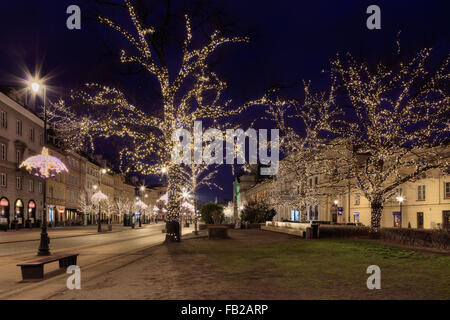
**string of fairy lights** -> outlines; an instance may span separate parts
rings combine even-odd
[[[61,101],[53,104],[49,113],[57,130],[61,131],[73,148],[93,148],[93,137],[121,137],[127,144],[120,152],[121,164],[129,171],[136,171],[146,175],[168,175],[168,221],[178,217],[181,190],[184,180],[193,190],[202,181],[206,184],[212,181],[215,173],[207,174],[203,165],[183,167],[171,160],[171,151],[175,143],[171,137],[177,128],[190,128],[195,120],[224,118],[239,114],[252,105],[268,105],[268,115],[274,119],[283,135],[279,143],[287,157],[280,165],[280,170],[294,174],[296,190],[303,195],[301,205],[316,197],[305,179],[318,173],[327,178],[328,186],[342,187],[342,181],[351,181],[352,187],[361,191],[372,205],[372,230],[377,231],[380,224],[382,205],[401,184],[418,178],[432,168],[448,168],[448,157],[442,150],[447,147],[445,135],[449,133],[449,56],[438,67],[432,68],[429,62],[432,50],[424,49],[408,60],[399,59],[396,66],[379,64],[374,68],[363,62],[359,62],[350,55],[332,60],[330,73],[331,85],[326,92],[311,93],[309,82],[304,84],[305,97],[303,103],[279,98],[272,91],[257,99],[238,105],[222,97],[227,84],[208,67],[207,59],[223,45],[249,42],[246,37],[226,37],[214,31],[205,45],[193,49],[190,17],[185,16],[185,36],[181,50],[179,68],[176,73],[170,74],[164,58],[154,41],[155,29],[142,23],[130,1],[124,0],[134,29],[129,31],[108,18],[100,17],[99,21],[118,32],[130,45],[132,49],[121,49],[120,62],[139,64],[158,81],[161,99],[161,113],[157,115],[148,114],[140,107],[130,103],[123,92],[115,88],[95,83],[88,83],[84,90],[72,94],[72,98],[89,107],[89,115],[78,116]],[[305,129],[301,134],[285,120],[291,112],[302,121]],[[343,89],[345,97],[337,97],[337,89]]]
[[[402,184],[422,178],[429,170],[438,169],[448,172],[449,168],[450,150],[448,142],[449,129],[450,99],[448,92],[450,76],[448,71],[449,59],[448,54],[439,66],[434,67],[430,57],[432,50],[426,47],[406,62],[401,58],[396,66],[387,66],[380,63],[372,70],[367,63],[358,61],[348,54],[343,58],[339,55],[332,61],[330,73],[331,85],[328,91],[311,95],[308,82],[305,86],[305,99],[298,109],[294,104],[270,104],[269,113],[284,134],[280,144],[288,156],[280,162],[280,178],[273,179],[272,188],[281,194],[294,194],[298,197],[284,197],[280,202],[273,198],[275,205],[291,203],[301,208],[316,202],[321,195],[341,195],[349,184],[354,191],[362,193],[369,201],[371,208],[371,232],[378,233],[384,203],[393,197]],[[305,127],[305,132],[299,134],[286,120],[286,111],[294,106],[294,117],[301,118]],[[320,176],[320,186],[310,187],[308,181],[310,176]],[[293,181],[292,190],[282,190],[286,180]],[[344,89],[344,97],[335,98],[338,87]]]
[[[168,68],[153,41],[154,28],[144,26],[130,1],[124,0],[134,29],[130,31],[123,28],[108,18],[99,17],[99,21],[120,33],[129,43],[133,50],[121,49],[120,59],[121,63],[137,63],[158,80],[161,97],[161,114],[157,116],[146,113],[141,108],[130,103],[123,92],[115,88],[95,83],[87,83],[84,90],[72,93],[71,98],[90,108],[90,116],[77,117],[72,112],[63,110],[68,109],[64,102],[53,104],[51,113],[57,128],[64,132],[67,142],[75,148],[93,148],[93,137],[120,137],[126,140],[126,146],[120,152],[121,162],[127,172],[132,170],[147,175],[167,174],[169,198],[167,220],[174,220],[178,217],[181,188],[181,184],[187,171],[198,180],[191,180],[191,188],[195,188],[202,184],[213,186],[212,179],[215,173],[204,174],[206,169],[201,165],[185,169],[171,160],[170,153],[175,143],[171,138],[174,131],[179,128],[188,127],[197,119],[217,119],[239,114],[251,105],[263,105],[267,103],[266,96],[238,105],[233,105],[232,101],[223,99],[222,95],[227,86],[208,66],[208,58],[223,45],[249,42],[247,37],[226,37],[216,31],[211,35],[207,44],[198,48],[193,48],[191,41],[193,36],[189,17],[185,15],[185,26],[186,32],[181,55],[181,66],[177,72],[170,77]],[[75,140],[68,137],[79,137]],[[186,82],[191,87],[186,88]]]

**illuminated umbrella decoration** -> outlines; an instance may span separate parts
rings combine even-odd
[[[93,193],[92,200],[98,202],[105,200],[107,200],[108,197],[100,191],[99,191],[94,194]]]
[[[69,172],[66,166],[61,160],[56,157],[52,156],[48,154],[48,149],[45,147],[43,147],[41,154],[34,156],[28,158],[21,163],[20,167],[25,167],[27,171],[31,173],[33,170],[37,170],[35,175],[42,178],[46,178],[53,177],[57,174],[64,172],[62,171]]]
[[[148,207],[143,201],[140,200],[135,203],[137,204],[135,204],[137,208],[144,210]]]
[[[163,201],[167,203],[168,201],[168,195],[166,192],[164,195],[160,197],[158,201]]]

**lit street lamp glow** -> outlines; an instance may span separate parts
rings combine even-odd
[[[36,93],[38,92],[40,88],[40,84],[37,82],[33,81],[32,83],[31,81],[31,89]]]

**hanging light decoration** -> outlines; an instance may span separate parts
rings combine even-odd
[[[107,200],[108,197],[100,191],[99,191],[94,194],[93,193],[92,199],[93,201],[98,202],[102,201]]]
[[[140,201],[137,201],[135,205],[136,205],[136,207],[142,210],[144,210],[148,207],[143,201],[139,200]]]
[[[43,147],[41,154],[34,156],[28,158],[21,163],[19,167],[25,167],[30,174],[34,170],[36,170],[35,175],[42,178],[46,178],[53,177],[57,174],[64,172],[69,172],[66,166],[59,158],[55,157],[48,154],[48,149],[45,147]]]

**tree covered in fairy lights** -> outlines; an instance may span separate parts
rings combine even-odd
[[[342,180],[343,175],[350,178],[352,183],[369,201],[371,208],[371,231],[373,235],[378,234],[384,203],[395,194],[397,188],[404,184],[421,178],[429,171],[435,169],[448,170],[449,160],[449,121],[450,109],[448,55],[438,64],[433,64],[432,49],[423,49],[407,61],[400,59],[398,63],[389,67],[381,63],[372,68],[365,62],[359,62],[350,55],[339,57],[332,61],[331,74],[345,94],[345,99],[336,104],[346,115],[338,125],[330,127],[337,138],[328,145],[328,149],[337,154],[337,159],[330,174],[337,181]]]
[[[95,83],[88,83],[83,91],[72,93],[72,98],[90,109],[81,116],[67,107],[63,100],[54,104],[50,111],[50,116],[55,128],[65,139],[67,144],[72,148],[92,147],[94,137],[120,137],[126,139],[126,145],[120,152],[123,163],[132,164],[126,171],[133,170],[144,175],[167,174],[169,199],[167,207],[167,219],[169,223],[178,217],[183,177],[184,173],[180,165],[171,161],[171,151],[175,143],[172,139],[173,132],[180,128],[189,128],[196,119],[216,119],[239,114],[249,106],[266,104],[266,96],[238,105],[233,105],[232,101],[222,97],[227,85],[209,66],[208,60],[222,45],[249,41],[244,37],[225,37],[217,31],[211,34],[207,44],[197,48],[192,44],[192,32],[189,17],[185,15],[185,36],[180,55],[179,68],[176,72],[169,72],[169,65],[174,66],[173,56],[160,49],[155,38],[155,29],[144,25],[130,1],[124,0],[133,26],[133,30],[127,30],[106,17],[99,17],[100,22],[119,32],[130,45],[130,49],[122,49],[120,53],[120,62],[137,64],[144,68],[146,72],[157,80],[161,102],[161,112],[157,115],[147,113],[129,101],[125,93],[114,87]],[[169,225],[166,240],[173,240],[175,235]]]
[[[281,143],[286,157],[280,163],[280,175],[295,182],[283,189],[283,179],[274,178],[276,193],[284,195],[278,204],[290,203],[300,208],[317,201],[319,195],[335,195],[357,189],[368,199],[371,207],[371,232],[375,237],[378,233],[384,203],[394,195],[402,184],[420,179],[430,170],[437,169],[448,172],[450,152],[449,143],[450,132],[449,121],[450,109],[448,55],[436,66],[431,58],[432,49],[423,49],[407,61],[399,60],[398,64],[389,67],[381,63],[372,68],[365,62],[359,62],[349,54],[343,58],[338,55],[331,65],[330,75],[332,83],[327,93],[310,94],[309,86],[305,86],[305,102],[295,109],[292,116],[302,118],[304,132],[299,132],[299,126],[290,125],[284,120],[286,115],[277,104],[277,109],[269,108],[272,117],[284,134]],[[311,187],[309,177],[319,174],[320,184]],[[299,103],[293,102],[282,106],[286,110]]]
[[[278,174],[269,182],[271,192],[270,205],[278,208],[283,207],[298,208],[300,212],[300,221],[307,222],[307,206],[314,207],[319,204],[321,197],[328,195],[335,195],[342,192],[342,188],[334,183],[323,179],[329,172],[330,162],[334,161],[333,157],[328,157],[323,152],[329,142],[329,134],[340,112],[335,106],[335,87],[331,86],[329,91],[311,92],[311,83],[304,83],[303,89],[304,95],[303,101],[289,100],[282,103],[278,101],[271,101],[267,113],[282,133],[280,137],[280,151],[285,155],[279,164]],[[317,177],[320,184],[316,184],[315,177]]]

